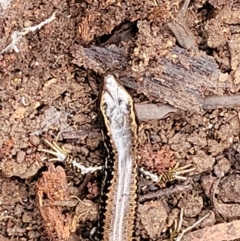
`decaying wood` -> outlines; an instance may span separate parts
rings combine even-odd
[[[134,78],[131,68],[128,63],[128,58],[121,48],[117,48],[116,46],[100,47],[94,46],[87,48],[75,45],[73,49],[72,54],[74,57],[73,63],[79,66],[83,66],[100,74],[105,74],[109,71],[115,74],[124,85],[139,92],[159,98],[173,106],[180,109],[194,111],[198,111],[201,109],[212,109],[212,106],[216,106],[216,108],[228,107],[232,107],[230,102],[221,106],[221,98],[234,98],[234,95],[226,97],[222,96],[226,88],[231,88],[231,84],[227,81],[228,76],[221,73],[215,60],[203,52],[199,52],[198,54],[192,54],[184,49],[179,47],[173,47],[171,50],[171,56],[175,56],[171,59],[162,59],[158,60],[161,71],[161,75],[157,76],[145,75],[141,75],[138,79]],[[214,101],[218,101],[217,104],[214,105]],[[210,97],[204,95],[207,93]],[[211,96],[217,96],[217,99]]]

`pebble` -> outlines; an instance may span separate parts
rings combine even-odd
[[[26,154],[24,151],[19,151],[17,154],[17,158],[16,159],[17,163],[22,163],[24,161]]]
[[[38,146],[40,143],[40,139],[36,136],[32,135],[31,137],[30,135],[29,141],[30,139],[30,143],[34,146]]]

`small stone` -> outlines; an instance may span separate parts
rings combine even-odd
[[[30,223],[32,221],[32,217],[27,213],[25,211],[22,217],[23,224],[24,223]]]
[[[12,156],[15,156],[17,153],[16,149],[14,147],[10,152]]]
[[[201,211],[203,207],[203,198],[200,196],[195,196],[188,195],[186,198],[181,200],[178,205],[180,208],[184,208],[184,216],[190,218],[192,218],[198,215]]]
[[[40,139],[36,136],[32,136],[34,135],[30,136],[30,138],[29,139],[31,144],[35,146],[38,146],[40,143]]]
[[[24,161],[26,154],[24,151],[19,151],[17,154],[17,158],[16,159],[17,163],[22,163]]]
[[[26,28],[27,27],[31,27],[33,24],[33,22],[29,20],[25,20],[27,21],[24,21],[24,27]]]
[[[31,239],[35,239],[39,237],[39,233],[32,230],[28,232],[28,237]]]
[[[80,147],[81,153],[82,153],[86,156],[90,155],[89,154],[89,151],[86,147],[82,146]]]
[[[214,167],[214,172],[216,176],[220,178],[225,176],[226,173],[228,173],[231,167],[231,165],[228,159],[224,158],[222,158],[222,159],[218,161],[218,162]]]

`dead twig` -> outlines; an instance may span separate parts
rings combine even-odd
[[[152,193],[149,193],[145,195],[139,197],[139,202],[141,203],[150,200],[158,198],[158,199],[165,196],[165,197],[168,196],[181,192],[186,192],[192,190],[192,185],[177,185],[173,188],[163,189],[161,189]]]

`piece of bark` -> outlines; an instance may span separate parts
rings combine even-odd
[[[67,180],[65,170],[60,166],[55,167],[53,163],[50,163],[47,171],[43,172],[42,176],[39,180],[36,186],[37,192],[37,204],[45,226],[46,232],[48,233],[50,240],[60,240],[65,241],[69,240],[70,235],[71,219],[70,215],[64,212],[64,207],[60,206],[55,206],[54,203],[56,201],[60,201],[67,200],[69,196]]]
[[[133,77],[133,73],[131,67],[128,63],[128,58],[122,49],[112,45],[104,48],[94,46],[87,48],[75,45],[72,50],[72,54],[74,57],[73,63],[79,66],[84,66],[86,69],[90,69],[100,74],[106,74],[107,72],[111,72],[116,75],[121,82],[126,86],[134,89],[139,92],[159,98],[173,106],[183,110],[198,111],[204,107],[207,108],[205,93],[214,94],[221,96],[226,88],[230,88],[231,87],[227,80],[227,76],[221,73],[215,60],[203,52],[200,52],[196,55],[192,54],[185,50],[179,47],[172,47],[170,56],[175,56],[171,59],[158,59],[160,72],[158,69],[159,76],[153,76],[153,74],[143,75],[137,79]]]
[[[79,45],[74,45],[73,47],[72,54],[74,58],[71,63],[78,65],[78,66],[82,66],[86,69],[89,69],[94,71],[97,73],[102,74],[106,73],[107,69],[113,71],[114,69],[119,70],[124,70],[127,66],[127,55],[125,55],[123,50],[113,45],[106,47],[91,46],[90,48],[85,48]]]

